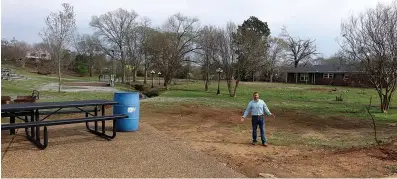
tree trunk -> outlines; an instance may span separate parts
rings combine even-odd
[[[294,67],[297,68],[298,66],[299,61],[296,61],[295,59],[294,63]]]
[[[166,88],[166,90],[169,90],[169,85],[172,79],[173,78],[169,75],[171,74],[166,74],[165,72],[164,77],[164,85]]]
[[[91,78],[92,76],[93,66],[90,66],[89,69],[89,74]]]
[[[233,84],[234,80],[233,73],[234,75],[233,69],[226,66],[225,69],[225,75],[226,75],[225,77],[227,84],[230,97],[234,97],[233,90],[233,86],[234,88]]]
[[[233,94],[233,83],[232,85],[233,81],[232,78],[229,78],[226,80],[227,84],[230,97],[231,97],[235,96]]]
[[[94,62],[92,53],[89,57],[89,73],[90,77],[92,77],[94,66]]]
[[[270,76],[270,83],[274,82],[273,81],[273,73],[271,73]]]
[[[136,82],[137,72],[136,68],[134,66],[133,75],[133,82]]]
[[[144,70],[144,84],[147,84],[147,79],[148,71],[146,67]]]
[[[167,78],[167,80],[165,80],[164,84],[166,88],[166,90],[169,90],[169,85],[171,80]]]
[[[122,83],[125,83],[126,79],[126,71],[123,66],[123,72]]]
[[[381,102],[381,110],[383,113],[387,113],[388,109],[389,111],[390,101],[391,101],[388,97],[388,95],[383,95],[382,93]]]
[[[210,66],[209,62],[209,58],[210,57],[206,56],[206,64],[205,79],[205,91],[208,91],[209,75],[209,66]]]
[[[125,70],[126,65],[123,60],[121,64],[122,68],[123,75],[122,78],[122,83],[125,84],[126,78],[126,68]]]
[[[59,55],[58,56],[58,72],[59,86],[58,91],[60,94],[61,90],[61,61]]]
[[[26,62],[26,60],[22,59],[21,60],[22,68],[25,68]]]
[[[236,83],[233,94],[233,97],[236,97],[236,92],[239,82],[239,80],[236,80]]]
[[[205,80],[205,91],[208,91],[209,75],[209,73],[207,70]]]

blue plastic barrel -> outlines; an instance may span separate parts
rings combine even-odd
[[[118,102],[118,104],[113,106],[113,114],[124,114],[128,115],[128,118],[120,119],[117,120],[116,125],[116,130],[119,131],[123,132],[128,131],[135,131],[138,129],[139,125],[139,93],[137,92],[116,92],[114,95],[114,101]]]

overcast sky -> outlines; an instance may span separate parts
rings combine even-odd
[[[272,36],[276,36],[280,34],[280,30],[284,24],[292,36],[298,36],[302,38],[309,38],[316,39],[318,51],[326,56],[331,55],[337,51],[339,46],[336,40],[340,34],[340,24],[342,19],[347,17],[352,13],[356,14],[363,11],[367,8],[374,8],[378,2],[384,2],[388,3],[393,0],[70,0],[66,1],[58,0],[1,0],[1,37],[9,40],[14,37],[18,40],[23,40],[33,44],[42,40],[37,34],[44,28],[44,20],[49,13],[61,10],[61,4],[65,2],[72,4],[75,8],[77,28],[80,33],[91,33],[92,31],[89,25],[92,15],[99,15],[120,8],[136,11],[141,16],[148,16],[152,21],[153,25],[159,25],[163,23],[168,16],[180,12],[185,15],[192,16],[199,18],[202,25],[210,24],[224,27],[227,21],[232,21],[239,25],[250,16],[256,16],[261,20],[268,23]]]

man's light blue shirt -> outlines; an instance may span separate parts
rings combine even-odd
[[[246,110],[245,111],[243,116],[245,119],[250,111],[251,113],[251,115],[264,115],[265,112],[267,115],[271,115],[271,113],[268,108],[266,104],[263,100],[259,99],[258,100],[258,101],[253,100],[249,102],[249,103]]]

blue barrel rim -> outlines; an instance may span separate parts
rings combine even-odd
[[[131,94],[135,94],[140,92],[136,91],[132,91],[130,92],[125,91],[117,91],[119,92],[114,92],[114,94],[129,94],[130,93]]]

